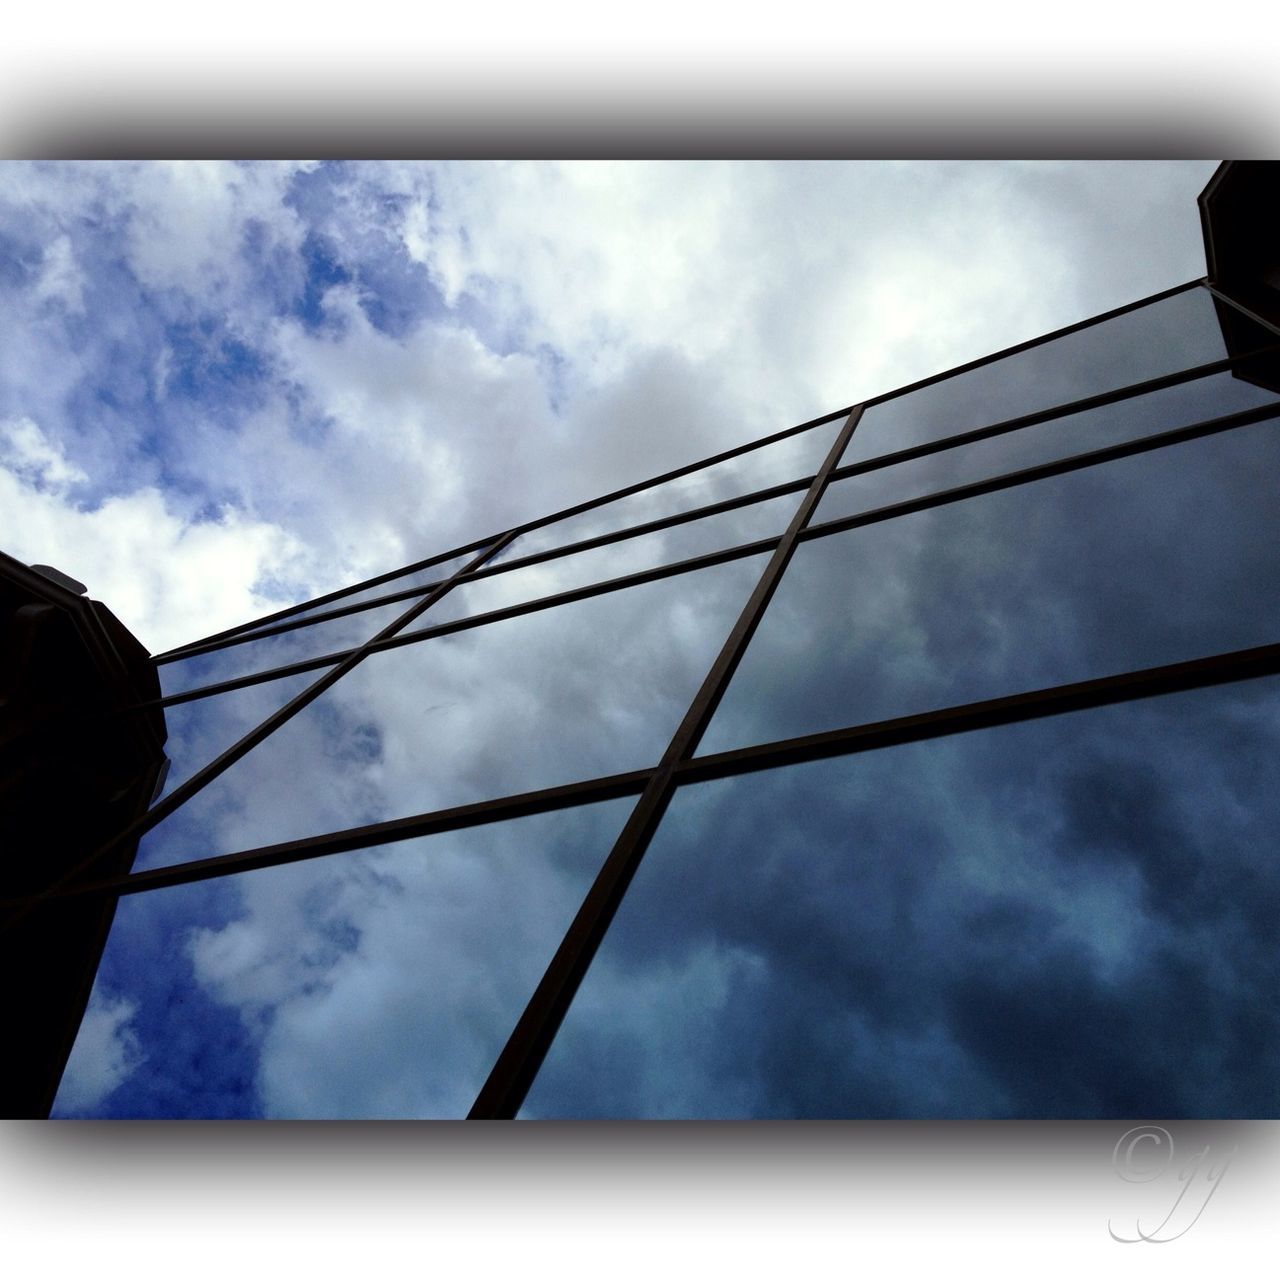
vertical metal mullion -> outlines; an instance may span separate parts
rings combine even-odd
[[[368,655],[373,644],[400,631],[451,590],[456,581],[510,545],[516,535],[513,530],[501,536],[427,596],[420,600],[279,709],[145,813],[80,862],[0,925],[0,929],[7,929],[40,903],[64,888],[94,864],[127,841],[139,838],[166,818],[344,676]]]
[[[674,792],[676,766],[693,755],[793,554],[800,533],[811,518],[861,416],[862,406],[854,407],[809,488],[667,748],[480,1091],[468,1119],[513,1118],[518,1111],[636,871]]]

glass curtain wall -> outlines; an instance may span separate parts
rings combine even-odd
[[[1280,650],[1280,336],[1233,311],[1227,348],[1220,301],[1197,281],[985,360],[157,657],[173,767],[150,812],[121,838],[140,842],[132,874],[95,882],[91,866],[64,892],[120,895],[119,909],[75,1054],[103,1088],[60,1093],[54,1114],[132,1117],[1118,1117],[1273,1117],[1280,1113],[1276,856]]]

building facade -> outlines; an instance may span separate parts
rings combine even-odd
[[[26,898],[10,895],[11,916],[115,904],[92,1025],[133,1028],[110,1042],[127,1080],[98,1108],[60,1094],[54,1114],[402,1117],[1259,1117],[1280,1114],[1276,745],[1280,689],[1280,271],[1262,211],[1275,208],[1271,166],[1223,166],[1202,196],[1208,276],[706,460],[155,657],[160,691],[112,714],[166,719],[170,769],[153,803]],[[76,1054],[96,1051],[87,1019]]]

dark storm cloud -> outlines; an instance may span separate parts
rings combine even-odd
[[[1274,905],[1280,876],[1267,852],[1277,813],[1273,785],[1239,792],[1231,726],[1248,709],[1274,719],[1277,690],[1207,690],[1140,707],[1115,708],[702,787],[678,796],[529,1098],[532,1115],[988,1116],[1269,1115],[1280,1102],[1274,1064],[1280,1038],[1271,995],[1280,976],[1270,931],[1248,900]]]
[[[1276,508],[1272,494],[1255,480],[1275,466],[1275,423],[1264,423],[803,543],[699,750],[707,752],[1056,683],[1265,643],[1274,635]],[[1104,429],[1084,414],[1088,447],[1185,423],[1224,408],[1274,401],[1274,394],[1233,380],[1214,389],[1225,403],[1213,407],[1201,391],[1102,413]],[[1012,459],[1007,446],[987,448],[980,465],[921,461],[906,484],[886,475],[889,500],[924,493],[1026,463],[1026,442],[1015,437]],[[1077,422],[1069,418],[1027,428],[1035,462],[1078,451]],[[1100,375],[1088,364],[1074,365],[1073,398],[1124,384],[1113,355]],[[1131,365],[1142,365],[1148,335],[1162,346],[1167,332],[1129,326]],[[1223,343],[1206,332],[1183,350],[1199,363],[1221,358]],[[881,505],[874,472],[857,489],[863,509]],[[944,403],[945,382],[929,389],[925,407]],[[895,413],[903,421],[911,418],[909,393]],[[1034,371],[1014,356],[1011,376]],[[858,501],[845,501],[836,511],[857,510]]]
[[[1246,684],[700,787],[678,796],[531,1095],[527,1114],[977,1116],[1270,1115],[1280,1106],[1273,930],[1280,876],[1273,863],[1276,781],[1259,762],[1275,759],[1275,688]],[[1280,460],[1280,438],[1272,422],[803,545],[736,676],[702,749],[715,750],[1269,642],[1280,612],[1277,507],[1265,483]],[[1167,426],[1136,405],[1122,425]],[[1216,359],[1222,352],[1197,342],[1178,358]],[[1073,364],[1084,383],[1098,371]]]

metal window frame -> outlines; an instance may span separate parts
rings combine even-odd
[[[677,785],[696,784],[765,770],[1152,697],[1280,674],[1280,643],[1276,643],[981,700],[885,720],[855,724],[828,731],[762,743],[682,760],[674,769]],[[411,839],[642,794],[658,765],[607,775],[228,853],[208,856],[148,870],[63,886],[56,897],[104,894],[124,895],[221,878],[252,871],[387,845]]]
[[[1016,417],[837,468],[830,479],[834,482],[1056,420],[1225,372],[1263,354],[1280,351],[1279,342],[1222,359]],[[806,490],[815,477],[808,475],[740,495],[515,558],[465,574],[458,582],[459,586],[610,545]],[[428,583],[319,613],[265,625],[251,632],[202,641],[154,658],[157,665],[169,664],[428,594],[439,583]]]
[[[695,556],[423,628],[371,640],[354,649],[332,652],[190,689],[126,708],[130,712],[177,705],[342,663],[355,653],[376,653],[475,628],[666,578],[773,551],[786,535],[782,534],[739,544]],[[1064,457],[809,526],[799,536],[804,542],[902,516],[1201,438],[1280,416],[1280,401],[1268,404]],[[956,437],[884,456],[901,461],[956,447]],[[880,458],[834,470],[830,482],[891,465]],[[994,428],[983,428],[978,438],[991,438]],[[968,444],[977,432],[968,432],[959,443]]]
[[[38,906],[81,878],[94,866],[129,842],[138,840],[313,701],[367,657],[373,641],[392,636],[450,591],[464,570],[460,569],[454,577],[392,621],[362,648],[350,652],[336,666],[281,707],[114,836],[52,883],[40,894],[22,902],[0,924],[0,930],[11,928]],[[475,567],[497,553],[510,542],[512,535],[503,535],[476,556],[465,568]]]
[[[133,712],[171,705],[326,666],[332,668],[39,897],[8,903],[6,926],[49,898],[131,895],[626,796],[638,797],[630,815],[475,1101],[471,1118],[513,1117],[520,1105],[677,787],[753,772],[1180,691],[1280,674],[1280,643],[1066,684],[697,757],[693,753],[800,542],[1127,457],[1280,416],[1280,402],[1123,442],[822,523],[810,523],[830,483],[1231,369],[1257,351],[1170,374],[841,467],[840,461],[865,409],[1199,287],[1280,336],[1280,330],[1204,280],[1193,280],[904,386],[872,399],[478,541],[169,651],[154,660],[160,665],[403,600],[414,600],[405,612],[359,647],[134,706]],[[86,875],[105,854],[154,827],[357,665],[376,652],[768,551],[772,554],[659,762],[650,767],[270,845],[97,880]],[[802,490],[804,495],[783,534],[413,632],[403,630],[456,585],[632,538]],[[521,535],[837,420],[846,419],[816,474],[495,565],[486,564]],[[343,598],[471,552],[479,553],[446,580],[343,606]],[[332,601],[335,610],[299,617]]]
[[[1202,276],[1002,349],[868,399],[761,438],[533,520],[508,531],[516,535],[532,531],[745,454],[847,416],[855,407],[868,408],[1055,340],[1199,287],[1210,288]],[[168,661],[214,641],[255,631],[261,626],[288,618],[321,604],[348,597],[366,589],[483,548],[503,534],[498,533],[272,613],[156,655],[156,662]]]
[[[511,539],[693,473],[782,441],[847,416],[852,407],[847,407],[772,434],[569,507],[451,550],[287,608],[194,642],[198,645],[246,632],[314,607],[318,604],[340,599],[368,588],[447,561],[472,551],[483,549],[499,539]],[[175,655],[186,657],[191,646],[181,646],[155,657],[156,662],[174,660]]]

